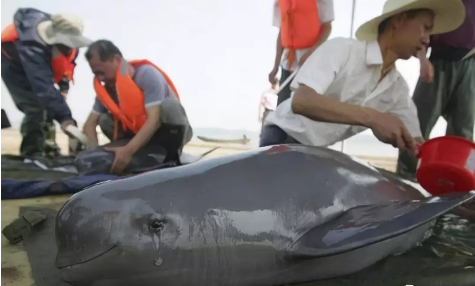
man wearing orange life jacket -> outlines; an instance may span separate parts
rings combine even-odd
[[[110,139],[111,143],[105,146],[105,150],[113,151],[116,156],[110,168],[111,173],[123,173],[133,157],[148,159],[150,154],[164,154],[171,159],[177,159],[184,145],[191,140],[192,130],[176,89],[172,82],[162,70],[148,60],[142,60],[128,61],[124,59],[121,52],[112,42],[105,40],[99,40],[90,45],[86,57],[95,76],[94,81],[94,88],[97,96],[92,110],[84,126],[84,132],[88,138],[90,144],[89,148],[95,148],[98,144],[96,125],[100,126],[104,134]]]
[[[53,119],[59,122],[64,130],[69,124],[76,124],[72,117],[71,112],[62,94],[67,92],[74,70],[78,49],[87,45],[92,41],[82,36],[83,25],[81,20],[73,16],[65,15],[51,15],[32,8],[21,8],[14,15],[13,23],[4,29],[1,36],[2,48],[2,78],[17,108],[25,114],[22,126],[23,140],[20,149],[21,155],[28,158],[44,158],[48,145],[56,145],[55,142],[48,144],[46,134],[50,132],[48,122],[52,125]],[[59,86],[59,91],[56,87],[55,84]]]
[[[276,56],[273,69],[269,74],[269,81],[273,86],[277,81],[276,77],[280,64],[281,68],[280,85],[296,70],[301,66],[314,50],[327,40],[331,32],[331,23],[334,19],[333,4],[333,0],[274,0],[273,25],[280,28],[277,40]],[[278,105],[291,96],[290,83],[280,91],[278,95]]]

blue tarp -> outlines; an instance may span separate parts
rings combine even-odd
[[[95,175],[79,176],[70,178],[66,178],[58,180],[23,180],[1,179],[1,199],[15,199],[28,198],[51,195],[66,194],[73,194],[80,191],[84,188],[93,184],[109,180],[114,180],[119,178],[119,176],[105,174],[101,175]]]

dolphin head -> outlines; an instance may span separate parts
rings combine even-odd
[[[61,275],[63,280],[73,285],[92,285],[86,281],[115,280],[127,279],[131,277],[146,277],[167,268],[164,262],[174,257],[173,243],[179,234],[179,230],[171,217],[161,211],[157,210],[135,193],[126,199],[124,195],[118,197],[114,195],[118,192],[124,194],[128,185],[122,186],[119,181],[95,185],[72,196],[65,204],[57,215],[55,233],[58,252],[56,261],[56,265],[61,271]]]

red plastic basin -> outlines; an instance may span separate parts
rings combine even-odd
[[[418,156],[419,160],[417,172],[417,179],[421,186],[433,195],[439,195],[452,192],[467,192],[475,189],[475,143],[461,137],[453,136],[444,136],[431,139],[427,141],[420,147]]]

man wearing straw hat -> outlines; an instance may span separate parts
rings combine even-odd
[[[429,139],[432,129],[441,115],[447,120],[447,127],[446,134],[463,137],[469,140],[474,141],[473,135],[475,116],[475,0],[463,0],[466,12],[465,22],[457,29],[448,33],[431,37],[430,45],[431,51],[429,60],[426,56],[426,49],[421,50],[418,55],[421,68],[421,75],[414,92],[413,99],[417,109],[422,133],[425,139]],[[409,179],[415,179],[417,160],[405,152],[401,152],[399,157],[397,170],[398,174]]]
[[[288,143],[296,143],[318,146],[328,146],[353,136],[369,128],[379,140],[404,150],[415,152],[416,141],[423,141],[415,106],[409,94],[408,85],[395,67],[396,60],[401,59],[407,60],[428,45],[430,35],[452,31],[462,24],[465,17],[465,10],[461,0],[387,0],[381,15],[363,24],[356,32],[357,40],[346,38],[336,38],[325,42],[308,58],[297,74],[291,85],[293,92],[291,98],[278,106],[276,110],[268,116],[261,138],[260,146]]]
[[[91,41],[82,35],[83,25],[80,19],[71,15],[51,15],[32,8],[22,8],[15,13],[13,22],[2,31],[2,78],[17,108],[25,114],[22,130],[23,138],[20,149],[21,155],[27,158],[40,159],[44,157],[47,145],[45,141],[46,137],[48,117],[58,121],[63,129],[72,124],[76,125],[69,108],[60,91],[68,90],[63,86],[72,80],[78,48],[87,46]],[[55,84],[60,85],[60,90],[56,89]],[[67,78],[68,82],[63,81]]]

